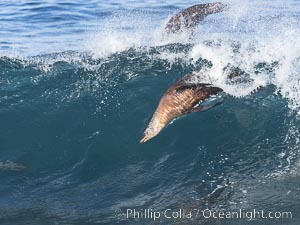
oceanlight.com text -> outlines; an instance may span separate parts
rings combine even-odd
[[[160,211],[155,210],[151,209],[139,209],[130,208],[126,209],[118,209],[114,212],[116,217],[121,219],[149,219],[155,221],[161,219],[197,219],[195,218],[204,219],[244,219],[249,221],[253,220],[262,219],[266,220],[267,219],[283,219],[287,220],[293,218],[292,212],[286,211],[287,212],[271,211],[259,210],[255,209],[249,210],[244,210],[240,209],[235,211],[216,211],[209,209],[194,209],[190,210],[182,209],[168,209]]]

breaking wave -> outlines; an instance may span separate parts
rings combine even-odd
[[[193,33],[186,32],[167,36],[164,32],[164,27],[170,16],[183,7],[176,5],[154,6],[150,8],[127,9],[105,12],[92,30],[85,31],[85,38],[69,49],[61,45],[52,48],[51,44],[39,52],[32,43],[22,46],[31,52],[28,54],[15,48],[0,52],[0,164],[3,168],[3,183],[0,188],[6,196],[0,202],[0,219],[12,225],[12,218],[32,222],[29,215],[37,215],[36,223],[56,220],[63,223],[82,224],[104,223],[111,224],[115,222],[114,212],[115,208],[125,209],[130,207],[164,209],[168,207],[230,209],[249,209],[262,207],[266,209],[289,208],[295,212],[299,212],[298,200],[299,149],[300,71],[300,36],[299,15],[294,8],[300,5],[294,1],[284,4],[280,1],[246,1],[241,4],[237,1],[228,1],[229,10],[206,18]],[[175,80],[189,73],[195,74],[190,82],[208,82],[222,88],[226,99],[223,104],[206,113],[193,115],[176,121],[149,144],[141,146],[138,142],[162,94]],[[238,71],[240,76],[227,79],[232,71]],[[218,221],[202,221],[203,224],[217,224]],[[23,168],[15,172],[19,165]],[[124,220],[124,224],[133,222]],[[167,224],[171,221],[160,221]]]

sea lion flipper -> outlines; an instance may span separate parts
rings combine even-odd
[[[201,105],[201,104],[195,108],[193,108],[190,112],[190,113],[197,112],[202,112],[212,109],[214,107],[223,103],[225,99],[223,98],[220,99],[210,104],[205,105]]]

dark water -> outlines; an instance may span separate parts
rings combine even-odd
[[[300,223],[299,137],[299,113],[300,100],[299,69],[300,46],[297,42],[300,32],[298,20],[300,7],[297,1],[285,1],[225,2],[231,6],[231,10],[208,18],[201,25],[192,39],[188,39],[184,34],[166,39],[163,34],[163,27],[169,16],[180,9],[197,3],[193,1],[185,3],[174,1],[123,2],[111,1],[100,2],[91,0],[84,3],[77,1],[1,1],[0,6],[0,151],[0,224],[10,225],[21,224],[206,224],[214,225],[223,224],[287,224],[296,225]],[[157,137],[142,146],[139,141],[163,93],[177,79],[188,73],[201,71],[208,74],[208,79],[224,89],[225,102],[212,110],[183,117],[171,124]],[[217,212],[264,210],[266,212],[290,212],[293,218],[267,219],[206,219],[193,213],[193,218],[167,218],[162,216],[155,221],[151,218],[126,218],[127,209],[135,209],[140,212],[147,209],[157,212],[186,210],[195,212],[208,209]],[[224,80],[223,68],[230,64],[247,72],[247,79],[229,84]]]

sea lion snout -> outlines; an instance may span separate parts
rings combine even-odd
[[[155,113],[152,118],[147,128],[144,133],[144,137],[140,140],[140,143],[144,143],[151,139],[159,134],[161,130],[165,127],[167,123],[166,122],[162,122],[160,116],[157,115],[157,113]]]
[[[211,4],[211,8],[214,9],[214,12],[220,12],[229,8],[228,5],[224,4],[221,2],[216,2],[214,3],[209,3]]]
[[[147,139],[145,135],[140,141],[141,144],[146,143],[144,142],[148,141],[148,137]]]
[[[160,132],[149,132],[149,130],[147,129],[144,134],[144,137],[140,140],[140,144],[141,142],[142,144],[146,142],[156,136],[158,136],[156,135]]]
[[[144,133],[144,135],[142,139],[141,138],[140,143],[142,143],[142,144],[146,142],[152,138],[153,137],[154,137],[152,133],[150,136],[150,132],[148,130],[148,128],[147,128]]]
[[[144,136],[140,141],[141,145],[142,144],[146,142],[155,136],[152,137],[146,134],[144,134]]]

